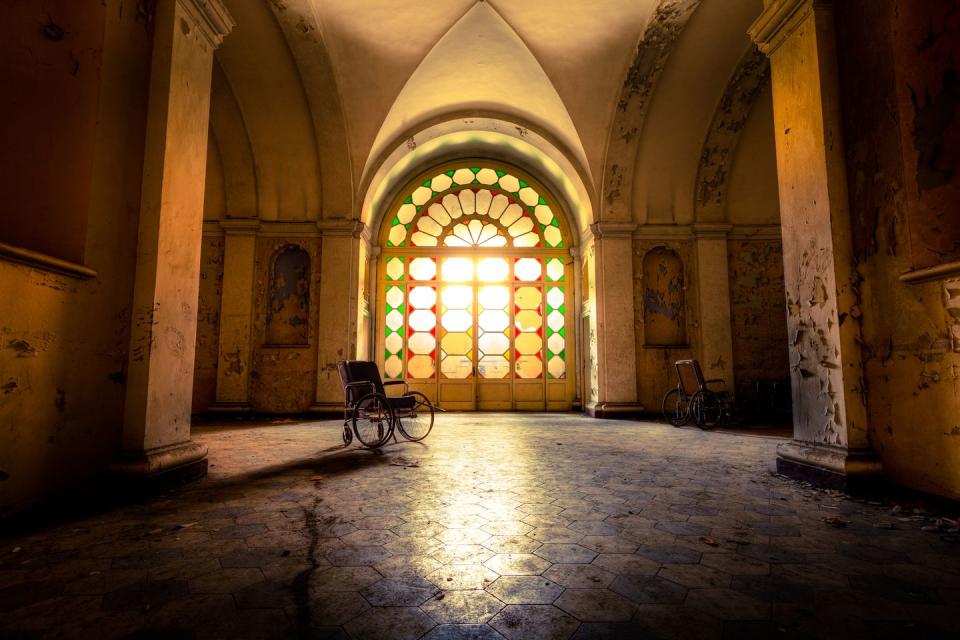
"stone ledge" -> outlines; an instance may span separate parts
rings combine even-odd
[[[205,474],[207,463],[206,458],[208,450],[206,446],[192,441],[158,448],[142,452],[122,452],[111,466],[111,472],[115,475],[124,477],[146,479],[191,467],[195,470],[198,464],[202,463],[203,470],[201,476]]]
[[[590,417],[602,419],[627,419],[637,417],[644,413],[644,407],[638,402],[599,402],[597,403],[587,403],[584,408],[584,413]]]
[[[848,491],[860,491],[875,485],[882,480],[882,465],[875,453],[868,449],[854,449],[796,441],[792,441],[778,445],[776,465],[778,473],[796,480],[807,482],[818,487]]]
[[[5,243],[0,242],[0,258],[15,263],[42,270],[83,279],[95,278],[98,272],[83,265]]]

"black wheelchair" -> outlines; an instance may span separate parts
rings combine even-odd
[[[408,390],[406,381],[397,380],[383,381],[375,361],[338,361],[337,366],[345,396],[343,434],[343,441],[348,446],[355,436],[364,447],[373,448],[383,446],[392,436],[396,441],[395,430],[399,430],[403,437],[412,441],[422,441],[433,428],[435,407],[423,393]],[[387,396],[385,386],[404,385],[404,393],[399,396]]]
[[[664,418],[674,426],[683,426],[692,422],[702,429],[709,429],[718,425],[732,422],[733,410],[732,399],[726,388],[725,380],[720,379],[705,379],[698,360],[680,360],[675,362],[677,377],[677,386],[666,393],[662,401],[662,411]]]

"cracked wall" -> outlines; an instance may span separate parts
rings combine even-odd
[[[867,385],[871,444],[883,460],[884,472],[896,482],[936,494],[960,499],[960,353],[956,352],[958,282],[951,277],[910,284],[898,277],[916,268],[957,259],[953,244],[960,231],[955,208],[960,179],[956,174],[958,114],[940,113],[939,122],[918,121],[917,107],[941,102],[951,86],[942,80],[955,72],[957,37],[943,38],[944,29],[960,28],[960,2],[938,0],[918,4],[897,0],[855,0],[838,12],[839,26],[845,34],[839,45],[843,88],[844,126],[855,252],[862,281],[864,359]],[[875,61],[864,67],[862,59]]]
[[[224,238],[220,236],[207,236],[203,238],[201,253],[200,284],[199,293],[192,410],[194,414],[204,413],[216,401],[220,316],[222,293],[224,261]]]

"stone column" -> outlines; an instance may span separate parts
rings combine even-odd
[[[700,316],[699,320],[701,353],[700,360],[704,375],[709,379],[723,379],[730,393],[734,392],[732,332],[730,304],[727,236],[732,228],[729,224],[700,223],[694,226]]]
[[[850,216],[842,139],[833,7],[823,0],[767,0],[764,12],[750,28],[750,36],[770,58],[779,185],[793,402],[794,440],[779,447],[777,465],[779,472],[827,486],[847,488],[880,473],[880,462],[869,445],[861,342],[859,276],[853,255]]]
[[[310,410],[319,413],[342,413],[344,400],[336,364],[339,360],[356,358],[357,349],[357,318],[360,269],[359,268],[361,235],[364,231],[364,224],[358,220],[324,220],[317,223],[321,233],[321,262],[319,304],[318,361],[316,395]]]
[[[591,416],[612,418],[636,414],[643,410],[638,401],[637,386],[635,326],[634,322],[632,233],[637,224],[630,222],[601,222],[590,225],[593,234],[595,269],[595,292],[596,366],[598,370],[598,396],[586,404],[586,412]]]
[[[115,464],[116,472],[146,479],[198,476],[206,472],[206,449],[190,440],[190,417],[194,359],[211,78],[214,50],[233,27],[232,19],[219,0],[160,0],[156,6],[135,282],[121,454]]]
[[[225,234],[223,276],[220,318],[216,402],[209,409],[215,412],[241,412],[250,410],[249,381],[250,366],[256,236],[259,220],[236,220],[220,221]]]

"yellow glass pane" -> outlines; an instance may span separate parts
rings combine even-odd
[[[515,276],[517,280],[528,282],[532,281],[536,281],[540,279],[542,272],[542,264],[539,259],[531,258],[523,258],[516,260],[514,270]]]
[[[427,202],[432,196],[432,191],[429,187],[420,186],[411,194],[412,202],[416,205],[421,205]]]
[[[522,217],[509,227],[508,232],[512,237],[517,237],[532,231],[534,227],[534,221],[529,217]]]
[[[472,336],[465,332],[460,332],[456,333],[449,333],[441,339],[441,346],[444,355],[462,355],[470,353],[472,346]]]
[[[551,376],[556,379],[560,379],[565,377],[566,367],[566,363],[564,359],[559,356],[554,356],[549,359],[547,369]]]
[[[537,356],[531,355],[525,355],[519,357],[516,362],[516,372],[518,377],[524,379],[533,379],[541,377],[543,372],[543,366],[541,361]]]
[[[417,213],[415,205],[408,203],[400,206],[397,212],[397,217],[400,223],[407,224],[413,220]]]
[[[505,236],[499,234],[499,233],[483,243],[483,247],[503,247],[507,245],[507,240]]]
[[[503,356],[494,355],[480,357],[478,364],[478,370],[481,377],[487,379],[501,379],[507,377],[510,372],[510,363],[508,359]]]
[[[411,335],[408,341],[408,349],[415,354],[427,355],[434,351],[436,347],[436,339],[432,334],[424,332],[419,332]]]
[[[471,377],[473,367],[472,358],[466,355],[446,356],[441,362],[441,371],[446,378],[455,379],[465,379]]]
[[[452,219],[456,220],[462,216],[462,211],[458,197],[456,194],[450,193],[445,196],[442,200],[443,205]]]
[[[522,202],[528,206],[535,206],[539,201],[539,194],[535,190],[528,186],[529,187],[524,187],[519,190],[518,195]]]
[[[534,213],[539,223],[546,225],[550,225],[554,218],[554,215],[551,209],[548,205],[539,205],[535,207]]]
[[[488,285],[480,287],[478,295],[480,305],[486,309],[505,309],[509,304],[509,290],[507,286]]]
[[[391,287],[388,287],[386,293],[386,302],[389,307],[394,308],[398,308],[403,302],[403,291],[400,287],[395,286]]]
[[[434,363],[432,357],[425,355],[417,355],[410,358],[407,365],[408,377],[415,379],[428,379],[434,377]]]
[[[481,233],[484,227],[484,223],[476,219],[472,219],[467,226],[474,245],[475,244],[479,244]]]
[[[489,190],[481,189],[476,193],[476,212],[480,215],[486,215],[493,198],[493,194]]]
[[[433,203],[428,209],[428,215],[440,225],[443,226],[450,224],[451,220],[450,216],[442,205],[438,203]]]
[[[488,213],[489,217],[495,220],[499,219],[509,204],[509,199],[502,194],[498,194],[493,197]]]
[[[535,309],[541,304],[542,296],[539,288],[527,286],[517,288],[515,295],[515,304],[520,309]]]
[[[401,224],[396,224],[391,227],[388,237],[389,242],[395,246],[399,246],[405,240],[407,232],[406,228]]]
[[[471,259],[467,258],[448,258],[443,261],[442,268],[442,279],[451,282],[464,282],[473,279],[473,263]]]
[[[499,180],[495,170],[488,168],[483,168],[475,176],[478,182],[485,185],[493,185]]]
[[[503,355],[509,350],[510,346],[509,338],[503,333],[484,333],[478,340],[478,347],[481,353],[485,355]]]
[[[476,209],[476,200],[474,192],[469,189],[464,189],[459,194],[459,198],[463,215],[471,215],[475,213]]]
[[[452,185],[452,179],[448,176],[444,174],[440,174],[431,179],[431,186],[432,190],[439,193],[449,189]]]
[[[412,260],[409,267],[410,277],[415,280],[434,280],[437,270],[435,259],[420,257]]]
[[[479,279],[483,282],[497,282],[506,280],[509,275],[509,264],[507,260],[503,258],[485,258],[480,260],[477,266],[477,274]]]
[[[434,288],[430,286],[418,286],[410,288],[409,301],[412,308],[419,309],[431,309],[436,303],[436,292]]]
[[[439,242],[437,238],[421,231],[416,231],[411,236],[411,241],[414,246],[423,247],[437,246]]]
[[[421,231],[432,236],[438,236],[443,232],[443,227],[432,218],[428,216],[420,218],[417,223],[417,228]]]
[[[501,177],[499,181],[499,185],[506,191],[512,193],[517,191],[520,188],[519,179],[512,175],[508,174]]]
[[[403,324],[403,316],[398,310],[393,310],[386,315],[386,326],[393,331],[398,331]]]
[[[431,310],[415,310],[410,313],[408,320],[409,327],[415,331],[429,331],[436,326],[436,316]]]
[[[529,333],[521,333],[516,337],[515,342],[516,351],[524,355],[533,355],[541,351],[543,346],[541,337],[536,333],[531,332]]]
[[[384,371],[387,378],[397,378],[401,377],[402,371],[402,361],[400,357],[396,355],[392,355],[384,361]]]
[[[385,338],[385,350],[391,354],[395,354],[400,352],[403,346],[403,342],[402,338],[398,333],[394,332],[389,335]]]
[[[523,210],[519,204],[513,203],[507,207],[502,216],[500,216],[500,223],[506,227],[508,227],[518,220],[522,217]]]
[[[542,322],[540,314],[534,310],[524,310],[516,313],[515,318],[516,328],[523,332],[530,331],[534,331],[541,326]]]
[[[480,245],[487,245],[489,241],[490,241],[499,235],[499,229],[495,225],[489,224],[485,224],[482,229],[477,244]]]
[[[536,247],[540,240],[539,236],[534,232],[531,232],[521,235],[514,239],[513,244],[516,247],[521,248]]]
[[[509,327],[509,315],[503,311],[487,310],[480,313],[478,319],[479,327],[485,332],[503,332]]]
[[[543,233],[544,238],[548,245],[554,247],[559,245],[563,239],[559,229],[553,226],[548,226]]]
[[[471,314],[463,310],[452,310],[444,313],[441,318],[441,325],[446,331],[453,332],[464,332],[472,326],[472,318]]]
[[[441,296],[442,301],[447,309],[466,309],[472,304],[473,296],[473,288],[469,286],[450,286],[444,287]]]
[[[461,168],[456,171],[453,176],[453,181],[459,185],[470,185],[474,179],[474,173],[467,168]]]

